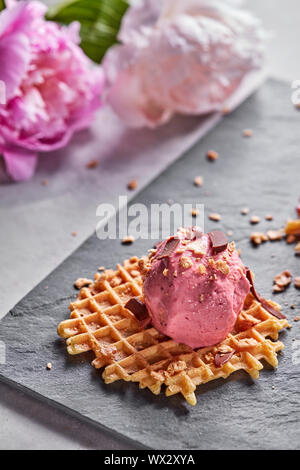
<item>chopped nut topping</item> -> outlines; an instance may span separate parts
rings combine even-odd
[[[46,366],[47,370],[51,370],[52,368],[52,363],[50,362],[46,364],[48,365]]]
[[[254,217],[253,215],[250,219],[250,223],[253,224],[258,224],[260,222],[260,218],[259,217],[254,215]]]
[[[203,264],[199,264],[199,267],[198,267],[200,274],[205,274],[206,272],[206,268]]]
[[[186,369],[187,367],[186,363],[183,361],[178,360],[170,363],[167,369],[167,372],[172,376]]]
[[[233,253],[236,247],[235,244],[235,242],[233,241],[229,243],[228,246],[228,251],[231,253]]]
[[[299,241],[295,247],[295,251],[296,253],[300,252],[300,243]]]
[[[273,220],[273,216],[271,214],[267,214],[265,217],[265,220],[268,221],[272,221]]]
[[[225,354],[231,352],[232,350],[232,348],[228,345],[224,344],[219,346],[217,352],[221,354]]]
[[[205,361],[208,362],[212,362],[214,359],[214,355],[210,352],[209,352],[205,354],[204,357]]]
[[[136,179],[131,180],[128,184],[127,187],[129,190],[133,190],[137,189],[138,185],[138,183]]]
[[[195,255],[199,255],[201,256],[205,255],[206,251],[206,249],[203,245],[201,241],[202,240],[197,240],[188,244],[188,250],[192,251]]]
[[[251,137],[253,135],[253,131],[250,129],[244,129],[243,134],[244,137]]]
[[[237,345],[239,351],[242,351],[250,349],[256,346],[257,345],[257,341],[253,338],[246,338],[238,340]]]
[[[247,215],[249,212],[249,208],[244,208],[241,210],[241,214],[243,215]]]
[[[188,269],[192,267],[193,265],[192,259],[190,257],[186,256],[182,256],[180,260],[180,264],[183,269]]]
[[[134,238],[133,236],[128,236],[124,238],[123,237],[122,244],[129,244],[133,243],[135,239]]]
[[[163,275],[166,277],[168,275],[168,271],[169,271],[166,267],[163,271]]]
[[[150,268],[151,267],[149,261],[144,258],[143,258],[139,260],[138,264],[142,275],[146,275],[149,272]]]
[[[117,276],[113,278],[110,283],[112,287],[116,287],[122,283],[122,279],[118,276]]]
[[[273,287],[273,292],[277,293],[285,291],[284,290],[284,288],[279,286],[275,284]]]
[[[251,315],[244,312],[240,312],[242,313],[239,315],[235,326],[239,332],[241,331],[245,331],[251,328],[257,324],[261,321]]]
[[[164,382],[168,375],[166,371],[162,370],[158,371],[150,371],[150,374],[154,379],[159,381],[160,382]]]
[[[213,150],[209,150],[207,153],[207,157],[210,161],[214,161],[218,159],[219,157],[219,156],[218,152],[217,152]]]
[[[280,240],[282,239],[284,234],[282,230],[270,230],[268,231],[267,232],[267,236],[270,241],[275,241]]]
[[[75,281],[74,285],[77,289],[81,289],[83,287],[90,286],[93,282],[93,280],[86,278],[79,278]]]
[[[295,287],[300,288],[300,276],[298,276],[294,279],[294,283]]]
[[[99,164],[99,161],[97,160],[92,160],[86,164],[86,168],[88,169],[92,169],[96,168]]]
[[[223,273],[221,274],[228,275],[230,273],[230,269],[227,263],[224,261],[220,259],[218,260],[217,260],[215,264],[215,268],[221,272]]]
[[[201,176],[197,176],[194,180],[194,185],[198,187],[202,186],[203,184],[203,177]]]
[[[216,222],[221,220],[221,215],[217,213],[212,213],[209,215],[209,219],[213,221],[217,221]]]
[[[268,238],[264,233],[260,232],[254,232],[250,235],[250,239],[254,245],[260,245],[262,243],[267,241],[268,239]]]

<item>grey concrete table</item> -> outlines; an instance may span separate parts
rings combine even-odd
[[[0,258],[1,262],[0,279],[2,291],[0,307],[0,318],[33,287],[84,241],[93,231],[96,225],[95,208],[100,202],[116,200],[119,193],[126,194],[126,183],[133,177],[138,178],[141,187],[148,183],[164,168],[195,142],[204,131],[201,120],[197,118],[180,118],[156,132],[144,131],[135,136],[135,145],[131,145],[130,132],[125,131],[109,110],[103,109],[90,133],[83,133],[77,136],[67,150],[50,155],[41,161],[37,174],[32,181],[21,186],[7,184],[0,186],[0,213],[2,222],[0,232]],[[93,427],[35,400],[0,382],[0,449],[17,449],[23,448],[48,449],[131,449],[131,444],[111,437]],[[274,33],[267,45],[270,75],[291,81],[300,78],[300,68],[297,47],[300,37],[298,22],[300,7],[298,0],[287,0],[283,6],[281,0],[251,0],[248,7],[262,18],[267,29]],[[93,171],[85,170],[83,164],[96,157],[102,161],[98,169]],[[115,142],[108,155],[107,149],[113,137]],[[45,178],[49,181],[47,186],[41,186],[41,181]],[[216,122],[212,120],[204,125],[211,126]],[[78,232],[77,238],[71,235],[74,231]],[[102,144],[99,149],[99,132]]]

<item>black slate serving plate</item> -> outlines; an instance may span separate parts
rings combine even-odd
[[[0,340],[6,344],[7,363],[0,366],[0,378],[25,389],[37,396],[110,430],[147,447],[167,449],[176,448],[180,449],[299,448],[300,434],[299,374],[300,370],[300,324],[292,322],[300,307],[299,292],[292,286],[277,296],[272,296],[272,278],[286,268],[296,275],[300,275],[300,258],[294,257],[293,248],[283,241],[265,244],[254,249],[249,242],[249,234],[254,230],[264,231],[282,226],[287,218],[294,215],[294,209],[300,195],[299,179],[300,161],[300,115],[290,102],[291,90],[287,84],[269,80],[261,89],[186,154],[164,172],[132,201],[148,204],[165,202],[169,199],[182,203],[198,202],[205,204],[205,230],[220,229],[233,231],[233,237],[241,249],[244,262],[255,272],[257,289],[267,298],[277,298],[294,327],[280,335],[286,347],[279,359],[279,367],[275,372],[267,365],[256,382],[242,372],[233,375],[225,381],[221,379],[197,388],[197,407],[189,407],[180,395],[168,399],[162,394],[156,397],[148,390],[138,390],[137,384],[117,382],[108,386],[102,382],[101,373],[90,366],[91,354],[70,358],[66,351],[65,342],[57,337],[56,330],[58,323],[68,317],[68,304],[77,296],[72,284],[77,277],[90,276],[102,265],[110,267],[130,256],[145,254],[152,244],[150,240],[138,240],[131,246],[122,246],[119,240],[99,241],[95,234],[17,305],[0,323]],[[250,207],[251,213],[260,216],[263,221],[255,229],[249,225],[249,217],[240,215],[242,207]],[[220,153],[220,159],[213,163],[206,160],[206,151],[212,148]],[[221,222],[215,223],[207,218],[209,212],[219,212],[222,216]],[[193,186],[193,178],[200,174],[204,179],[203,188]],[[244,128],[250,128],[254,131],[252,138],[243,138],[242,133]],[[272,223],[263,219],[269,212],[275,217]],[[45,365],[50,361],[53,365],[52,371],[47,371]],[[296,310],[290,309],[290,304],[295,304]]]

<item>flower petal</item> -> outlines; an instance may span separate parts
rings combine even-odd
[[[17,152],[11,151],[5,151],[3,154],[4,160],[6,165],[7,173],[11,176],[13,180],[18,181],[22,181],[30,179],[33,175],[36,167],[37,161],[37,153],[22,152],[21,150]]]

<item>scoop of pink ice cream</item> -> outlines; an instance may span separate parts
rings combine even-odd
[[[169,239],[161,243],[151,261],[151,266],[144,280],[144,296],[145,302],[155,328],[179,343],[183,343],[194,349],[214,345],[223,340],[233,328],[238,315],[241,311],[250,286],[245,274],[246,272],[233,243],[228,244],[223,251],[216,253],[209,235],[203,233],[197,228],[191,229],[180,229],[173,240],[171,244]]]

